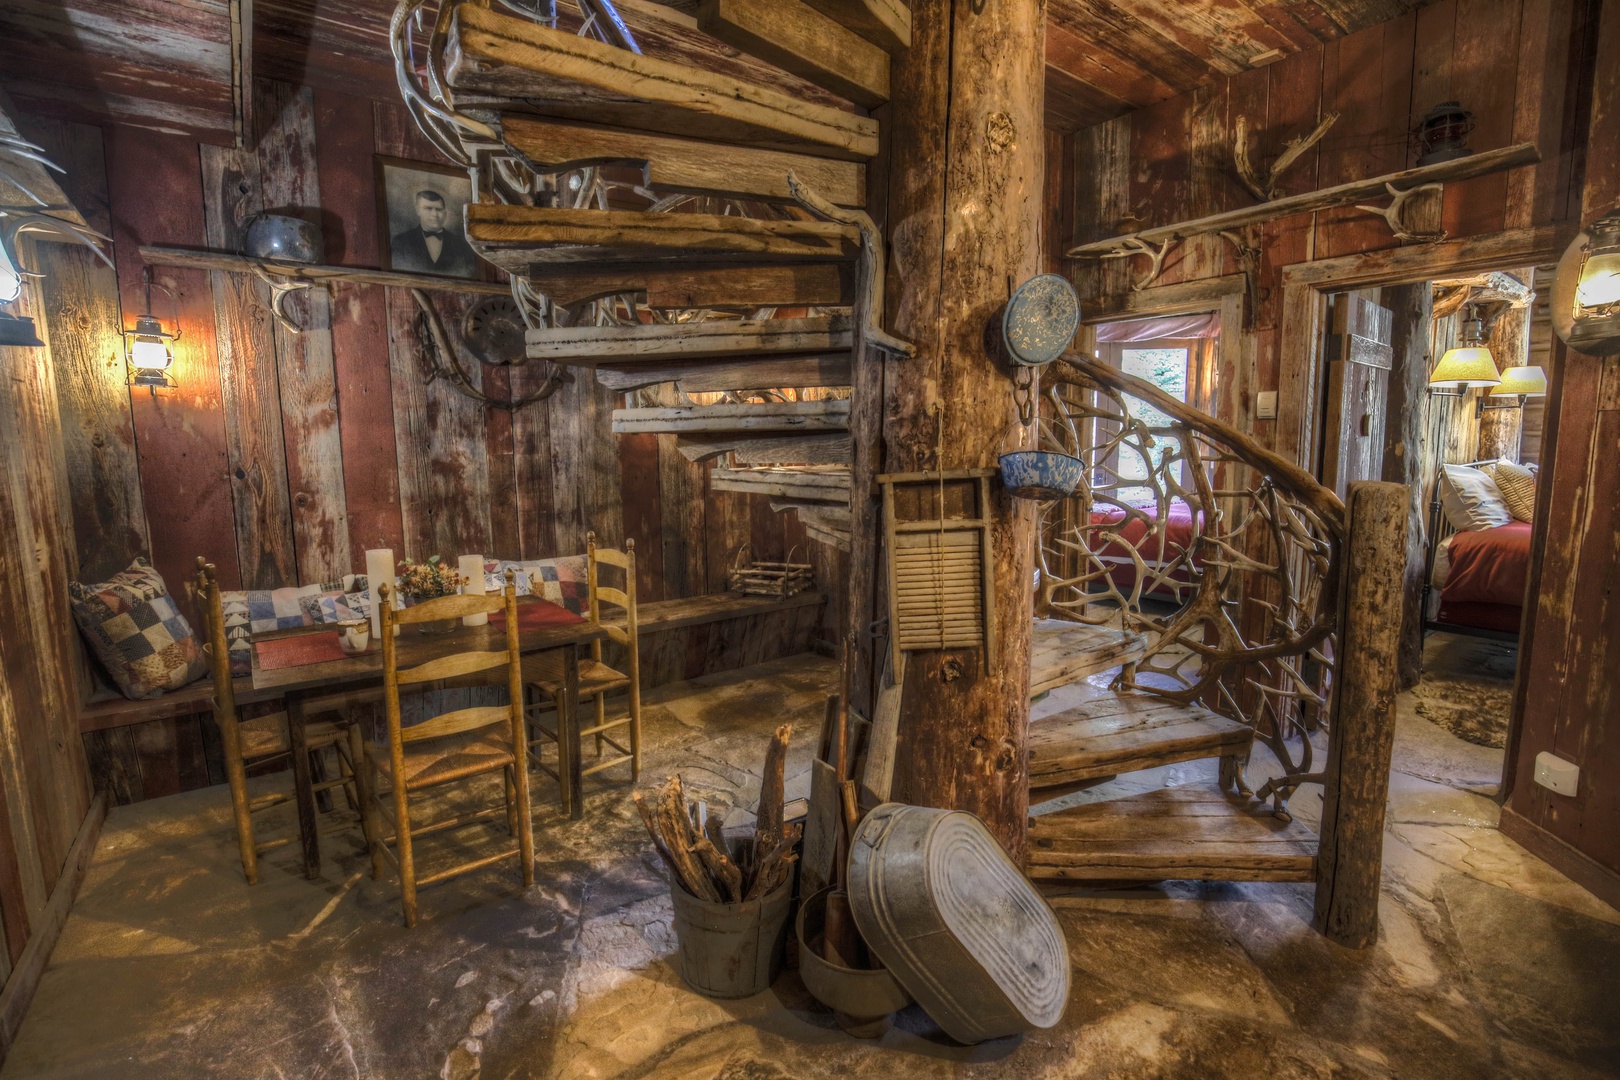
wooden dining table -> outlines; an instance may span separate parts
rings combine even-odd
[[[283,698],[287,717],[304,866],[307,878],[319,878],[321,868],[315,802],[307,739],[308,704],[314,699],[338,698],[339,702],[381,702],[383,667],[380,645],[374,637],[366,652],[341,658],[282,666],[260,666],[259,643],[303,635],[333,634],[334,626],[321,624],[253,634],[252,685],[255,699]],[[561,622],[520,630],[519,647],[524,654],[556,650],[563,652],[565,692],[558,717],[559,772],[570,778],[568,815],[575,819],[583,817],[582,764],[571,751],[579,718],[579,680],[578,647],[608,637],[605,628],[581,617],[577,622]],[[493,621],[483,626],[459,626],[447,633],[423,634],[410,624],[399,629],[396,653],[399,668],[413,667],[444,655],[472,651],[505,651],[505,628]],[[524,623],[523,609],[528,604],[550,604],[540,597],[519,597],[519,623]]]

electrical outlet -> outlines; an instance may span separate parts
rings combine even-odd
[[[1578,788],[1579,767],[1575,764],[1558,757],[1552,753],[1543,751],[1537,754],[1534,778],[1535,783],[1561,795],[1576,796]]]
[[[1278,414],[1278,391],[1262,391],[1257,394],[1256,403],[1256,419],[1276,419]]]

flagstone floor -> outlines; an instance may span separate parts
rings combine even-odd
[[[623,784],[592,783],[585,820],[570,823],[555,810],[555,787],[540,785],[537,884],[525,893],[512,869],[494,869],[424,892],[422,925],[405,930],[391,880],[373,882],[355,836],[327,837],[324,878],[302,879],[290,848],[271,853],[257,887],[242,884],[223,787],[116,809],[109,815],[91,871],[0,1078],[74,1078],[690,1078],[694,1080],[809,1080],[822,1077],[1191,1078],[1223,1077],[1586,1078],[1620,1074],[1620,915],[1495,832],[1493,755],[1422,720],[1404,700],[1388,820],[1381,941],[1361,954],[1337,948],[1310,930],[1311,891],[1299,885],[1169,883],[1161,887],[1052,896],[1072,953],[1073,990],[1065,1019],[1053,1030],[974,1047],[954,1046],[914,1007],[876,1044],[848,1039],[789,972],[768,992],[739,1002],[710,1001],[683,988],[672,967],[671,906],[661,871]],[[806,655],[649,694],[645,784],[676,771],[715,805],[753,806],[766,733],[785,719],[797,723],[788,794],[803,794],[823,697],[836,677],[831,661]],[[1118,785],[1211,782],[1207,763],[1114,781]],[[1320,800],[1302,793],[1295,811],[1309,819]]]

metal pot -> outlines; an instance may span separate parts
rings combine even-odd
[[[302,263],[320,263],[323,257],[323,242],[319,227],[314,222],[286,214],[260,213],[249,221],[244,238],[244,254],[252,258]]]

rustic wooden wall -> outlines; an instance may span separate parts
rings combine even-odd
[[[1516,708],[1519,721],[1509,746],[1504,785],[1508,799],[1502,815],[1502,830],[1615,905],[1620,906],[1620,605],[1614,591],[1620,576],[1620,480],[1613,465],[1620,444],[1620,357],[1591,357],[1569,350],[1554,338],[1542,468],[1535,515],[1538,521],[1530,590],[1537,601],[1523,638]],[[1620,151],[1620,74],[1611,62],[1598,67],[1592,93],[1586,149],[1588,161],[1604,165],[1588,169],[1578,216],[1585,225],[1620,205],[1620,173],[1612,165]],[[1560,796],[1532,783],[1536,756],[1545,750],[1579,765],[1581,772],[1576,796]],[[1593,37],[1598,57],[1620,55],[1620,8],[1609,4]]]
[[[1281,191],[1293,195],[1412,166],[1418,151],[1407,132],[1433,104],[1456,98],[1477,115],[1469,145],[1478,151],[1534,140],[1542,151],[1542,165],[1446,185],[1438,222],[1453,239],[1566,220],[1579,208],[1583,74],[1591,69],[1596,0],[1442,0],[1386,22],[1070,135],[1073,200],[1069,236],[1081,242],[1114,236],[1122,219],[1137,227],[1162,225],[1253,204],[1231,164],[1236,119],[1247,117],[1253,159],[1267,163],[1292,138],[1309,131],[1322,113],[1340,112],[1338,123],[1282,177]],[[1293,263],[1397,246],[1381,218],[1347,209],[1284,218],[1249,230],[1249,244],[1262,251],[1245,348],[1253,355],[1247,370],[1222,372],[1221,414],[1266,442],[1275,438],[1275,422],[1253,420],[1253,393],[1278,388],[1281,348],[1281,268]],[[1242,270],[1233,245],[1214,235],[1190,240],[1170,256],[1158,285],[1192,281]],[[1068,263],[1084,301],[1123,293],[1145,263],[1143,259]]]
[[[347,285],[295,295],[285,306],[305,332],[293,336],[268,316],[266,287],[246,275],[155,267],[155,279],[176,295],[155,294],[154,307],[166,323],[179,312],[175,390],[127,389],[118,330],[142,310],[142,244],[235,249],[247,219],[262,209],[289,209],[320,221],[330,263],[379,265],[374,155],[440,161],[397,104],[263,80],[255,88],[256,139],[241,151],[131,128],[48,121],[30,128],[69,167],[76,195],[114,238],[116,273],[70,250],[54,249],[47,264],[50,318],[72,332],[57,351],[53,407],[60,401],[71,514],[84,578],[96,579],[146,553],[177,593],[198,554],[217,563],[225,587],[267,588],[328,580],[363,568],[363,550],[381,546],[413,558],[477,551],[496,557],[535,558],[582,552],[588,530],[612,545],[635,540],[644,602],[721,591],[736,547],[747,542],[756,558],[810,557],[827,592],[840,594],[845,558],[808,539],[792,514],[775,514],[764,497],[709,491],[710,464],[690,464],[675,450],[673,437],[612,435],[609,415],[620,399],[583,370],[554,398],[514,413],[484,408],[442,383],[428,384],[413,327],[417,309],[408,289]],[[198,716],[85,733],[93,773],[124,802],[222,781],[213,726]],[[541,373],[485,369],[486,393],[522,396]],[[473,297],[440,290],[431,294],[448,328],[456,328]]]

